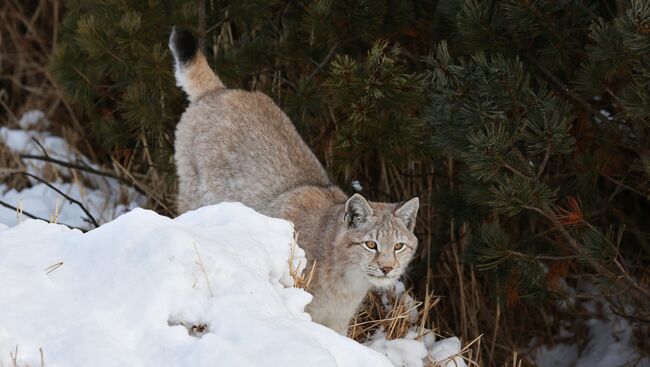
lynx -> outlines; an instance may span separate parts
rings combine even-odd
[[[176,83],[188,94],[190,105],[182,116],[176,130],[175,159],[179,181],[178,210],[183,212],[207,205],[226,201],[242,203],[264,214],[293,222],[308,260],[307,269],[316,263],[310,289],[314,300],[306,307],[313,320],[345,335],[351,320],[369,290],[374,287],[389,287],[403,274],[417,247],[417,239],[413,233],[419,204],[417,197],[402,203],[369,202],[358,193],[349,197],[330,180],[324,168],[299,135],[290,120],[268,96],[262,93],[226,88],[217,75],[211,70],[192,33],[175,27],[170,38],[170,47],[175,60]]]

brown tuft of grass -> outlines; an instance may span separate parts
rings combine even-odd
[[[428,331],[426,327],[429,313],[438,303],[441,299],[428,292],[423,301],[416,301],[411,290],[407,290],[398,295],[392,291],[375,291],[368,294],[359,312],[355,317],[350,327],[350,337],[361,342],[370,339],[375,332],[379,330],[383,331],[388,340],[405,337],[410,330],[417,329],[419,339]]]
[[[361,343],[371,340],[376,333],[381,331],[388,340],[408,337],[413,332],[417,333],[416,339],[421,340],[426,336],[432,336],[437,339],[450,336],[454,333],[443,332],[433,323],[429,316],[437,305],[441,303],[442,297],[435,295],[426,289],[424,300],[419,301],[415,298],[413,290],[409,289],[399,294],[393,291],[384,290],[371,292],[366,298],[359,312],[350,326],[349,336]],[[460,352],[441,362],[443,366],[452,361],[457,357],[462,358],[468,366],[480,366],[473,356],[475,355],[474,349],[480,349],[481,334],[463,347]],[[427,364],[430,367],[437,367],[441,365],[430,359]]]
[[[8,149],[6,145],[0,142],[0,184],[4,184],[8,187],[20,190],[30,186],[28,178],[22,175],[11,175],[7,172],[20,171],[25,170],[25,167],[19,158],[17,154]]]
[[[44,111],[46,116],[59,115],[62,121],[69,121],[78,132],[82,130],[73,110],[67,103],[48,69],[49,59],[58,42],[58,34],[64,6],[61,0],[5,0],[0,3],[0,122],[15,122],[18,116],[30,109],[38,109]]]
[[[294,281],[294,287],[309,290],[309,287],[313,278],[314,272],[316,265],[316,261],[314,261],[309,269],[305,269],[305,271],[300,271],[300,264],[296,264],[295,253],[298,247],[297,240],[298,236],[298,232],[294,229],[289,259],[289,268],[290,274]]]
[[[17,344],[14,349],[10,351],[10,363],[11,361],[10,367],[30,367],[29,363],[24,365],[18,363],[18,355],[19,347]],[[40,367],[44,367],[45,365],[44,353],[42,348],[39,348],[40,363],[39,365]],[[2,367],[2,365],[0,365],[0,367]]]

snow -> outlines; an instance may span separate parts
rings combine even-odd
[[[568,298],[568,302],[572,308],[582,309],[584,314],[587,318],[584,323],[588,331],[588,337],[577,336],[571,322],[565,321],[556,336],[558,340],[585,340],[584,344],[579,345],[559,342],[551,346],[542,345],[532,352],[536,364],[540,367],[600,367],[627,366],[650,367],[650,358],[639,353],[635,346],[634,328],[628,320],[613,313],[607,299],[601,296],[594,296],[585,300],[580,300],[575,297]],[[561,281],[561,286],[567,294],[574,295],[578,293],[577,289],[586,294],[597,294],[597,287],[588,280],[578,284],[576,289]]]
[[[539,367],[604,367],[632,365],[642,367],[650,367],[650,358],[640,356],[638,352],[633,346],[633,328],[626,319],[610,314],[603,320],[593,318],[586,321],[589,333],[588,344],[580,351],[577,345],[570,345],[559,343],[551,347],[543,346],[536,352],[535,357],[536,362]]]
[[[459,339],[455,337],[448,338],[435,341],[435,337],[430,330],[424,330],[425,334],[422,340],[418,340],[418,333],[414,330],[412,330],[403,338],[387,340],[382,332],[378,332],[366,345],[386,356],[394,366],[413,367],[420,367],[425,365],[424,361],[429,361],[434,362],[436,366],[445,367],[466,367],[466,363],[459,354],[461,350],[461,344]]]
[[[360,192],[363,190],[363,186],[361,184],[359,180],[353,180],[351,183],[351,185],[354,191],[356,192]]]
[[[102,225],[95,230],[83,210],[46,185],[30,178],[31,186],[19,191],[0,184],[0,200],[51,222],[29,219],[13,210],[0,207],[0,321],[0,366],[40,366],[41,354],[47,366],[146,366],[153,365],[176,366],[267,366],[389,366],[420,367],[438,361],[437,366],[466,366],[460,357],[449,363],[461,349],[457,338],[436,341],[430,333],[420,339],[414,330],[402,339],[387,340],[380,330],[364,346],[312,321],[304,310],[312,295],[294,286],[291,271],[304,271],[304,252],[294,243],[292,224],[264,216],[240,204],[226,203],[199,209],[171,219],[137,207],[145,198],[110,179],[55,166],[57,179],[48,182],[67,195],[81,202]],[[16,154],[44,155],[38,141],[50,157],[99,169],[61,138],[35,129],[47,127],[49,123],[41,111],[31,111],[20,117],[18,130],[0,126],[0,142]],[[51,168],[44,161],[23,160],[25,171],[43,178]],[[395,290],[399,296],[406,292],[403,284],[398,282]],[[65,225],[92,230],[84,234]],[[456,349],[443,347],[451,342]],[[410,316],[417,318],[415,307]]]
[[[37,183],[30,188],[19,191],[4,188],[0,184],[0,199],[33,215],[59,223],[82,228],[92,228],[91,223],[79,205],[72,203],[43,183]],[[81,186],[69,183],[59,183],[51,184],[66,194],[82,202],[95,218],[103,222],[113,217],[115,213],[123,213],[138,204],[134,202],[128,205],[107,202],[106,198],[101,191],[93,190],[84,190]],[[19,215],[13,210],[6,208],[0,208],[0,222],[9,225],[14,225],[28,218],[24,215]]]
[[[47,120],[43,111],[37,110],[31,110],[24,113],[18,121],[18,125],[23,129],[28,129],[33,127],[40,122],[44,122],[44,125],[49,125],[49,121]]]
[[[187,213],[173,220],[143,209],[136,209],[88,233],[37,220],[26,220],[14,227],[0,226],[0,289],[4,290],[0,303],[0,365],[11,365],[10,354],[18,348],[17,365],[39,365],[41,348],[48,366],[128,366],[151,365],[180,366],[260,366],[265,365],[300,366],[393,366],[422,366],[430,351],[413,337],[388,341],[380,338],[372,345],[379,353],[310,320],[304,309],[312,296],[301,289],[294,288],[288,259],[293,259],[292,268],[304,269],[304,251],[292,246],[293,228],[289,222],[264,216],[240,204],[223,203]],[[199,333],[191,328],[205,324],[206,330]]]
[[[0,127],[0,140],[12,151],[17,153],[35,155],[44,155],[43,150],[34,142],[37,140],[50,156],[58,158],[73,158],[74,156],[66,141],[62,137],[53,136],[46,132],[32,130],[12,129],[5,127]],[[39,161],[30,161],[31,166],[41,167],[46,163]]]
[[[144,199],[132,189],[126,188],[111,179],[58,167],[59,176],[68,176],[65,180],[61,177],[50,183],[65,194],[82,203],[84,206],[99,223],[105,223],[133,208],[138,207]],[[48,124],[43,111],[33,110],[23,114],[19,120],[20,129],[11,129],[7,127],[0,127],[0,142],[15,154],[22,154],[44,156],[43,151],[35,141],[38,141],[50,157],[99,169],[85,157],[77,152],[63,138],[54,136],[47,132],[32,130],[38,126]],[[88,229],[93,228],[89,219],[79,206],[71,203],[61,195],[33,178],[28,178],[32,186],[19,191],[12,189],[0,184],[0,200],[35,216],[71,226]],[[15,225],[29,217],[25,215],[17,215],[16,211],[0,206],[0,224]],[[46,162],[38,160],[26,159],[24,163],[26,172],[42,178],[46,177]],[[80,183],[82,177],[86,186]],[[88,182],[93,188],[87,187]]]
[[[225,203],[191,212],[173,220],[139,208],[85,234],[62,226],[29,219],[12,228],[4,229],[0,238],[0,288],[4,290],[0,303],[0,364],[10,365],[10,353],[18,346],[18,365],[39,365],[41,347],[48,366],[94,365],[239,366],[277,365],[288,366],[391,366],[383,356],[310,320],[303,308],[312,297],[301,289],[293,288],[288,263],[291,250],[292,227],[288,222],[263,216],[239,204]],[[207,325],[207,332],[200,337],[191,336],[184,325]],[[298,249],[292,257],[304,264],[304,253]],[[52,264],[63,263],[52,271]]]
[[[386,340],[383,336],[371,342],[368,346],[386,356],[391,361],[394,366],[423,366],[423,359],[428,356],[428,352],[424,343],[414,339],[414,335],[407,335],[407,337],[393,340]]]
[[[426,365],[425,361],[435,362],[435,366],[446,367],[467,367],[461,355],[461,344],[459,339],[454,337],[436,341],[435,335],[430,329],[421,328],[417,301],[411,297],[407,291],[403,282],[397,281],[392,290],[385,290],[381,292],[380,299],[387,315],[394,307],[394,303],[390,300],[389,293],[392,297],[399,298],[408,311],[405,315],[409,321],[410,327],[406,335],[402,338],[388,340],[382,328],[376,331],[364,344],[386,356],[395,366],[412,367],[421,367]]]
[[[461,348],[460,340],[456,337],[451,337],[434,342],[430,347],[429,356],[431,360],[436,361],[444,367],[466,367],[464,360],[457,356],[460,352]],[[439,362],[446,362],[443,364]]]

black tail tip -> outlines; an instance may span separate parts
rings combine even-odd
[[[198,50],[198,43],[197,39],[190,30],[182,27],[174,26],[170,37],[169,44],[172,51],[176,59],[180,64],[184,64],[191,60],[196,54]]]

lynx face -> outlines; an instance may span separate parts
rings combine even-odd
[[[345,220],[348,228],[343,234],[341,243],[345,248],[346,261],[348,266],[349,276],[361,276],[376,287],[387,287],[393,284],[405,271],[417,248],[417,237],[412,233],[418,208],[418,199],[415,198],[402,204],[369,203],[358,194],[349,199],[346,208]]]

